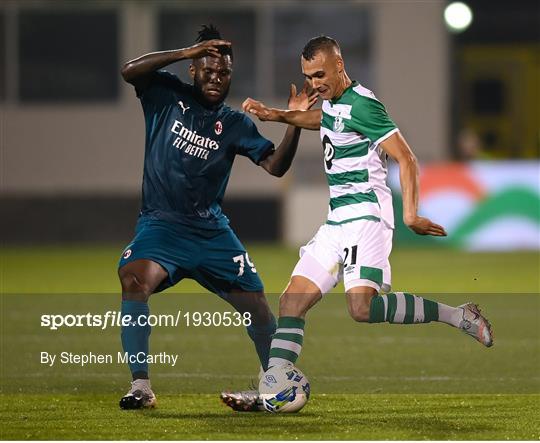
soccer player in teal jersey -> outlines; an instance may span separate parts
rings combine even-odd
[[[131,409],[156,406],[156,398],[150,386],[148,366],[144,359],[148,355],[150,329],[146,321],[149,314],[148,300],[151,294],[176,284],[185,277],[193,279],[228,302],[241,314],[249,313],[252,322],[247,331],[254,344],[263,369],[268,367],[269,349],[276,325],[263,291],[263,286],[255,267],[244,247],[230,227],[227,217],[222,213],[221,204],[235,156],[245,156],[274,176],[281,176],[289,169],[298,145],[300,129],[290,126],[277,150],[273,143],[260,135],[254,123],[245,114],[233,110],[224,103],[231,83],[233,60],[231,43],[222,39],[216,28],[204,25],[195,45],[182,49],[147,54],[125,64],[122,70],[123,79],[133,85],[142,105],[146,127],[146,138],[142,192],[142,206],[134,238],[124,250],[120,259],[118,272],[122,288],[122,315],[132,321],[121,330],[122,347],[129,357],[133,382],[130,390],[120,401],[120,408]],[[185,59],[192,59],[189,71],[194,84],[186,84],[177,77],[161,69],[170,64]],[[304,89],[298,96],[293,86],[289,103],[290,109],[308,109],[316,100],[315,96],[310,97]]]
[[[488,347],[493,345],[491,326],[472,302],[454,308],[409,293],[390,292],[391,278],[389,258],[394,225],[391,193],[386,183],[388,155],[399,164],[403,203],[404,223],[418,235],[446,236],[444,228],[424,217],[418,216],[418,168],[415,156],[383,105],[371,91],[348,77],[338,43],[332,38],[321,36],[310,40],[303,50],[301,60],[303,74],[309,84],[323,100],[322,109],[287,111],[269,108],[260,102],[249,98],[243,103],[243,109],[254,114],[261,120],[277,121],[312,130],[319,130],[324,153],[324,165],[330,192],[328,219],[309,243],[300,250],[301,257],[294,270],[288,286],[280,298],[278,326],[271,345],[269,367],[295,364],[302,348],[306,312],[342,279],[344,283],[350,316],[356,321],[374,323],[383,322],[408,324],[438,321],[458,328]],[[245,392],[226,394],[226,403],[235,408],[258,410],[257,393]]]

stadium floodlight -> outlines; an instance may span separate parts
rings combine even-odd
[[[466,4],[462,2],[452,2],[445,8],[444,12],[444,16],[445,22],[448,28],[452,32],[461,32],[468,28],[471,23],[473,19],[473,14],[471,8]]]

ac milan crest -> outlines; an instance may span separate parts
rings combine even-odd
[[[216,134],[219,135],[221,134],[223,130],[223,126],[221,122],[222,121],[216,121],[214,129]]]

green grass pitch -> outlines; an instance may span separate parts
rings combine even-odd
[[[442,324],[412,325],[358,324],[349,319],[341,286],[323,299],[308,315],[304,348],[298,364],[311,381],[313,397],[299,414],[234,413],[220,403],[217,396],[222,389],[244,389],[256,375],[259,364],[243,328],[204,327],[153,328],[150,351],[180,354],[178,366],[156,365],[150,368],[159,405],[155,410],[121,411],[116,404],[128,387],[128,369],[121,365],[56,365],[52,368],[39,363],[40,352],[75,352],[116,353],[120,348],[118,329],[73,328],[51,331],[38,326],[43,313],[99,313],[120,309],[116,268],[120,247],[81,247],[3,248],[1,267],[1,439],[260,439],[264,440],[325,439],[421,440],[426,439],[515,439],[538,440],[540,436],[538,413],[540,402],[540,306],[539,255],[535,253],[467,253],[443,249],[395,250],[392,256],[394,290],[405,290],[454,305],[471,300],[479,303],[495,328],[495,346],[489,350],[454,329]],[[265,283],[273,309],[295,263],[298,251],[276,246],[251,245],[248,249]],[[226,311],[229,307],[217,297],[203,292],[195,283],[185,281],[172,291],[152,296],[151,313],[174,313],[178,311]]]

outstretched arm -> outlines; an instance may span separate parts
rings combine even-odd
[[[254,114],[262,121],[272,121],[286,123],[301,128],[313,130],[318,130],[320,127],[320,123],[322,115],[322,111],[320,109],[310,110],[281,110],[273,108],[269,108],[263,103],[250,98],[248,98],[241,104],[244,111]]]
[[[403,221],[411,230],[420,235],[447,236],[445,229],[441,226],[424,217],[418,216],[418,167],[416,157],[399,131],[398,131],[381,143],[383,150],[391,156],[399,165],[403,204]]]
[[[282,141],[276,150],[264,160],[260,164],[264,169],[272,175],[279,177],[283,176],[287,172],[291,165],[297,150],[301,129],[293,126],[289,126]],[[288,102],[288,106],[289,110],[307,110],[317,101],[318,95],[315,91],[309,92],[307,82],[298,95],[295,84],[291,84],[290,94]]]
[[[219,56],[219,46],[231,46],[230,42],[223,40],[218,40],[214,39],[199,43],[187,48],[149,53],[126,63],[122,68],[121,73],[124,80],[138,88],[145,87],[150,78],[150,74],[168,65],[181,60],[199,58],[206,56]]]

